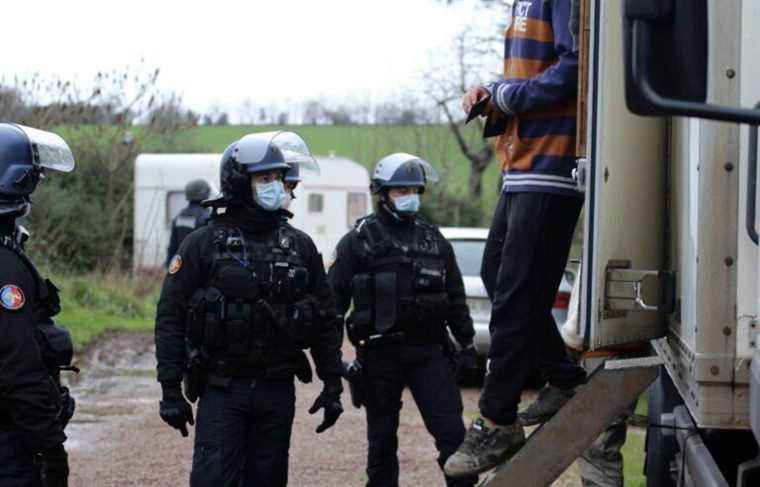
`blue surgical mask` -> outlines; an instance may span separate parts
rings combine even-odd
[[[285,199],[286,195],[283,183],[280,181],[271,181],[273,182],[256,184],[254,197],[257,204],[267,211],[275,211],[280,209]]]
[[[420,198],[418,194],[411,194],[409,195],[401,196],[393,198],[393,202],[396,210],[401,213],[415,213],[419,210],[420,204]]]

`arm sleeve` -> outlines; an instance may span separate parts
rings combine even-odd
[[[578,73],[578,54],[574,47],[574,41],[569,28],[570,16],[570,0],[552,0],[552,27],[554,34],[554,45],[558,61],[539,75],[533,78],[525,80],[502,80],[490,85],[488,89],[494,94],[493,98],[500,110],[505,113],[514,113],[518,114],[532,112],[544,109],[573,98],[577,95]]]
[[[446,284],[449,303],[449,310],[447,323],[452,333],[461,346],[465,347],[471,344],[475,333],[469,310],[466,301],[466,295],[462,276],[454,255],[453,249],[448,241],[444,241],[446,246],[447,276],[447,280]]]
[[[335,296],[336,310],[339,315],[344,317],[350,307],[353,294],[352,281],[356,271],[351,249],[352,243],[350,232],[341,239],[336,248],[335,258],[329,270],[328,279]]]
[[[13,422],[24,434],[24,440],[33,452],[39,452],[62,444],[66,439],[62,426],[57,418],[58,410],[58,393],[42,359],[34,334],[35,326],[32,308],[35,299],[32,294],[35,289],[32,277],[21,262],[7,262],[11,259],[2,259],[4,283],[10,283],[19,287],[25,295],[27,302],[22,308],[16,311],[10,311],[0,307],[0,397],[3,401],[3,409],[7,409]]]
[[[315,344],[311,348],[310,352],[315,364],[318,376],[325,384],[341,387],[340,377],[342,369],[342,341],[341,324],[337,317],[335,310],[335,301],[331,290],[328,284],[322,257],[314,246],[313,242],[309,241],[312,256],[309,268],[310,284],[312,295],[316,300],[316,305],[319,310],[314,318],[320,327],[320,333]]]
[[[165,267],[169,268],[168,267],[172,259],[177,252],[178,248],[177,236],[177,232],[175,222],[173,219],[172,223],[170,237],[169,245],[168,246]]]
[[[209,254],[205,251],[204,238],[207,232],[193,232],[181,244],[177,254],[181,260],[179,268],[174,274],[168,273],[165,278],[157,308],[155,334],[158,380],[164,388],[180,387],[183,373],[185,357],[186,317],[188,301],[194,291],[203,285],[203,276],[208,273],[208,260],[203,257]]]

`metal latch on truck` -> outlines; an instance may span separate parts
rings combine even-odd
[[[605,310],[614,311],[640,311],[673,313],[675,309],[675,274],[669,271],[643,270],[631,269],[630,261],[621,260],[609,262],[606,269],[605,288]]]

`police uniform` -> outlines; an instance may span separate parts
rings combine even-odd
[[[172,257],[176,255],[182,241],[191,233],[196,229],[205,225],[209,217],[208,210],[202,207],[199,202],[190,202],[172,221],[170,240],[167,253],[166,265],[169,265]]]
[[[345,314],[353,300],[353,311],[346,321],[349,338],[356,348],[362,372],[363,403],[366,407],[369,448],[367,472],[369,486],[398,486],[397,433],[403,388],[409,387],[428,430],[433,435],[439,453],[438,462],[441,467],[460,444],[465,435],[460,392],[442,346],[447,340],[447,325],[460,345],[467,346],[473,342],[474,331],[466,302],[462,277],[451,246],[435,227],[420,217],[401,218],[387,204],[380,204],[377,212],[359,221],[354,229],[341,239],[337,247],[335,260],[329,270],[329,280],[335,294],[338,314]],[[460,479],[446,478],[448,486],[472,486],[477,480],[477,475]]]
[[[243,139],[226,150],[222,163],[222,189],[226,197],[226,212],[213,215],[208,224],[187,236],[172,259],[158,305],[156,328],[156,351],[158,362],[158,379],[163,388],[162,417],[180,431],[193,419],[178,389],[184,376],[187,386],[184,393],[191,401],[199,397],[191,486],[251,485],[282,486],[287,485],[288,453],[295,408],[294,375],[304,382],[311,382],[311,368],[303,350],[310,347],[318,375],[326,386],[310,413],[325,405],[325,422],[316,430],[320,432],[333,424],[340,414],[341,372],[341,339],[332,296],[327,284],[322,258],[309,236],[284,222],[288,212],[265,210],[250,197],[250,183],[241,181],[236,191],[230,180],[238,178],[248,181],[243,164],[246,151],[237,146],[252,141]]]
[[[74,412],[74,401],[60,384],[60,369],[70,366],[73,352],[71,337],[66,329],[55,324],[52,318],[60,311],[58,290],[50,281],[42,278],[23,250],[23,236],[15,221],[30,209],[29,195],[34,191],[44,168],[70,172],[74,167],[73,157],[64,141],[55,135],[12,124],[0,124],[0,487],[59,487],[68,485],[68,459],[63,444],[66,439],[64,428]],[[56,157],[66,157],[66,162],[48,160],[51,154]]]

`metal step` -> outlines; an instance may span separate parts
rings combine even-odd
[[[607,361],[590,375],[588,382],[580,388],[572,399],[548,422],[537,428],[529,437],[522,449],[509,461],[495,468],[479,485],[483,487],[546,487],[559,477],[585,449],[589,447],[602,431],[652,383],[657,376],[658,368],[663,362],[658,356],[641,358]]]

